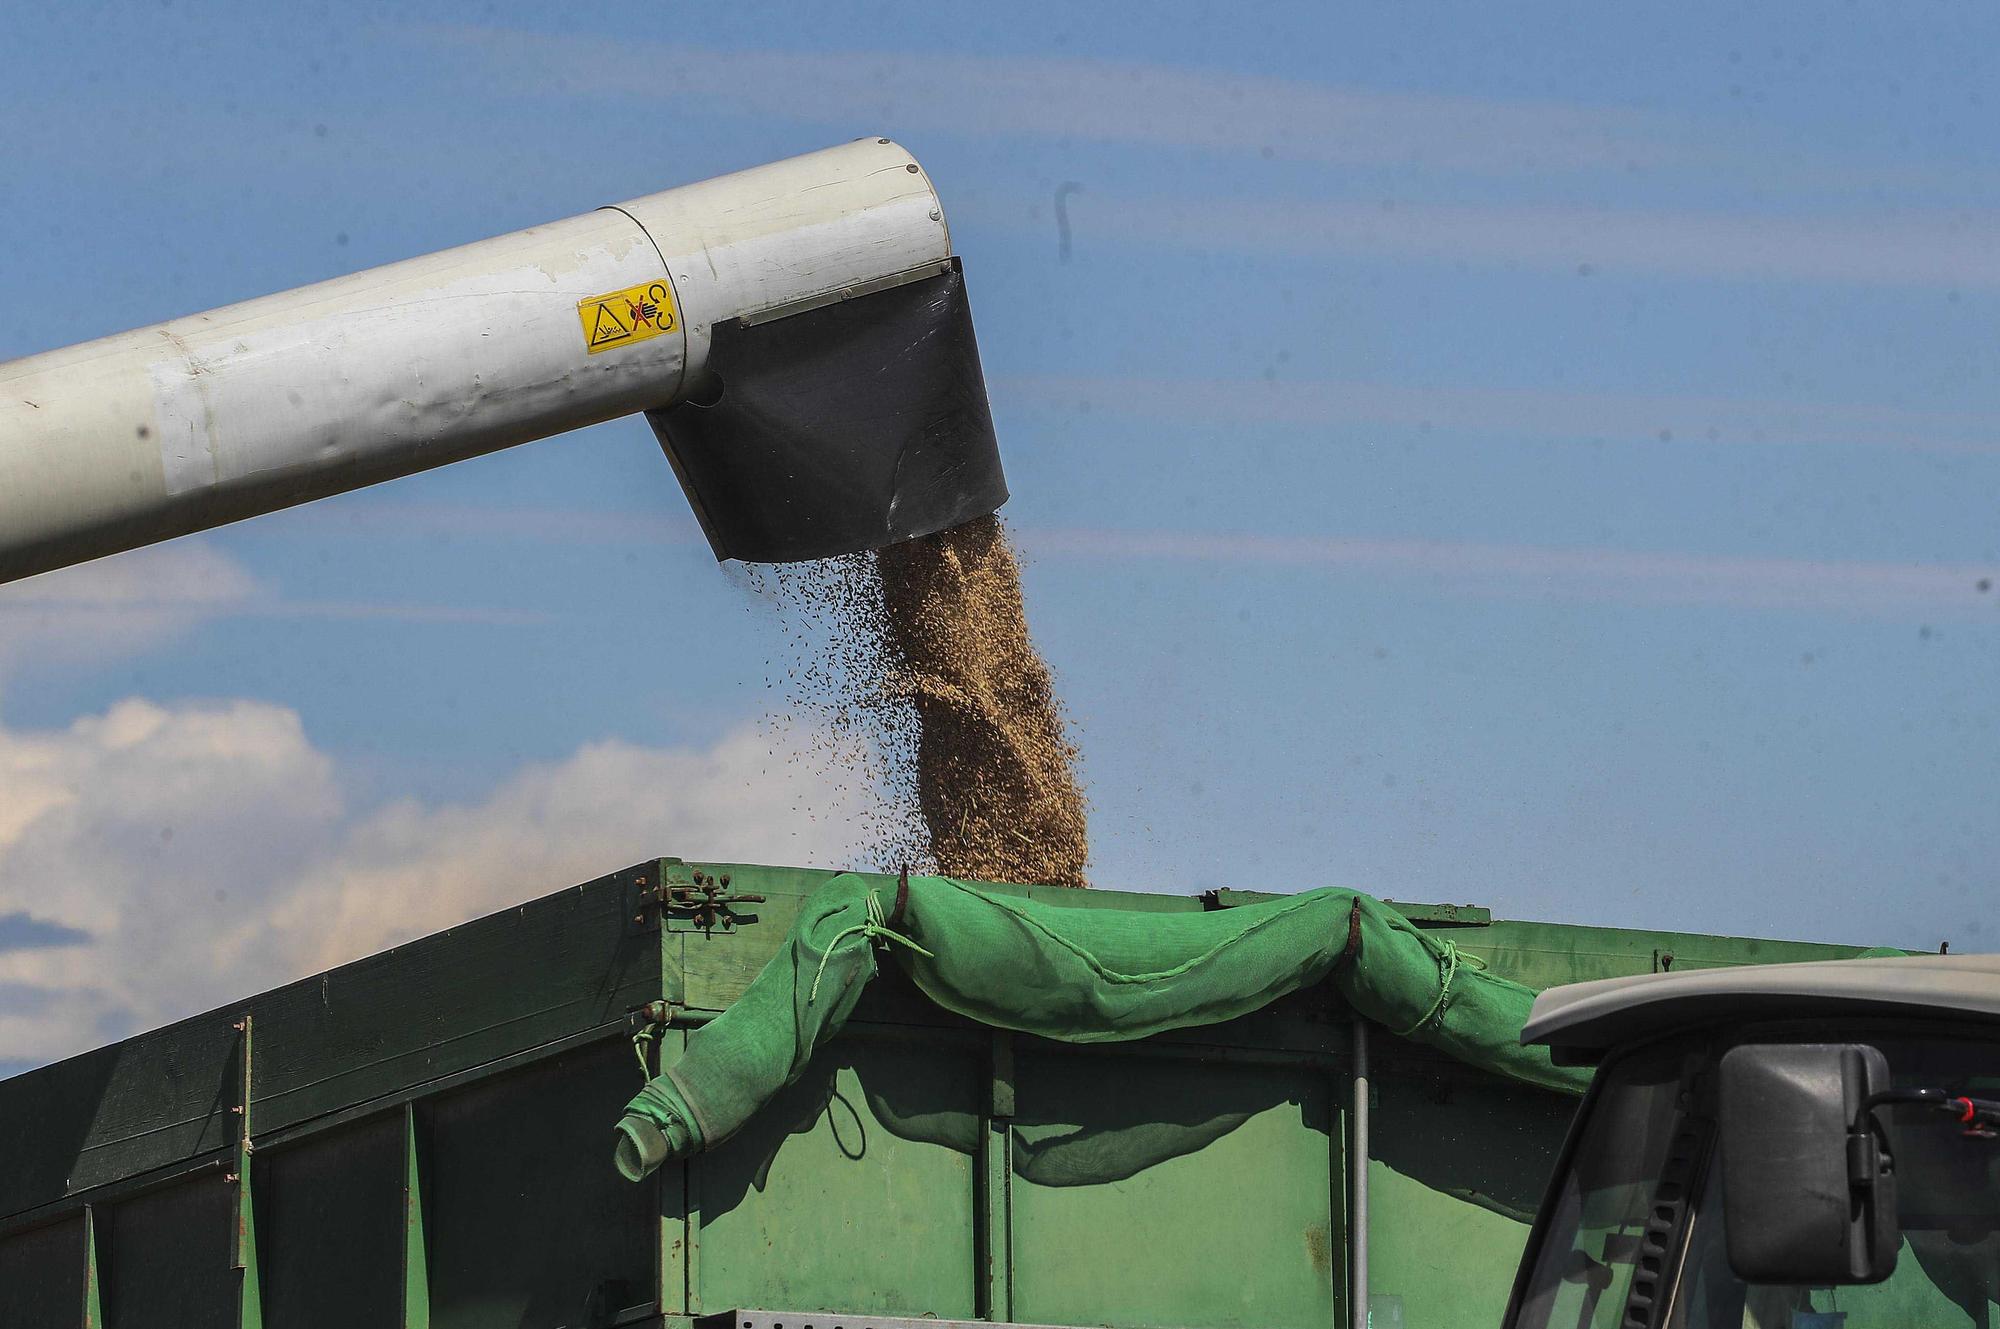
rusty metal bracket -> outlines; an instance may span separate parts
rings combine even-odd
[[[664,926],[671,930],[709,933],[732,930],[739,925],[756,921],[756,913],[744,911],[741,906],[764,903],[767,898],[760,894],[731,891],[729,873],[717,875],[697,869],[692,872],[692,884],[664,879],[654,886],[641,890],[641,912],[658,911]]]

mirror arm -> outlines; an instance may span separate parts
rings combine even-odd
[[[1988,1139],[2000,1132],[2000,1101],[1973,1098],[1965,1095],[1954,1095],[1943,1089],[1919,1088],[1882,1091],[1866,1096],[1850,1126],[1850,1161],[1855,1157],[1855,1140],[1872,1138],[1880,1130],[1873,1114],[1882,1106],[1904,1103],[1928,1105],[1953,1115],[1964,1126],[1966,1135]]]

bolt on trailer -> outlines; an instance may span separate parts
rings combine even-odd
[[[1370,905],[1363,921],[1415,946],[1422,981],[1395,1026],[1360,1020],[1340,981],[1311,983],[1238,1018],[1122,1042],[1068,1042],[998,1029],[941,1007],[902,969],[894,942],[838,1030],[730,1136],[661,1163],[636,1184],[613,1166],[620,1119],[649,1078],[683,1065],[774,962],[788,969],[802,915],[857,882],[893,919],[899,879],[666,859],[650,862],[0,1083],[0,1325],[42,1326],[658,1326],[775,1329],[904,1329],[903,1321],[1200,1329],[1320,1329],[1365,1318],[1377,1328],[1498,1322],[1535,1206],[1576,1101],[1399,1034],[1440,998],[1446,954],[1457,956],[1457,993],[1477,970],[1539,988],[1569,980],[1852,955],[1853,948],[1508,921],[1471,905]],[[1299,899],[1225,888],[1197,897],[960,884],[1045,919],[1138,920],[1148,933],[1217,927]]]

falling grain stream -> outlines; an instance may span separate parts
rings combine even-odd
[[[841,762],[868,761],[891,806],[881,825],[883,867],[907,863],[957,877],[1082,887],[1088,853],[1086,805],[1054,680],[1028,632],[1017,558],[999,517],[984,517],[945,532],[862,555],[785,568],[774,575],[786,608],[819,620],[825,642],[793,641],[807,658],[790,673],[793,698],[838,736],[831,749]]]

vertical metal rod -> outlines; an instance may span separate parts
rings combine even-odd
[[[1368,1199],[1369,1139],[1369,1077],[1367,1021],[1357,1018],[1353,1024],[1353,1100],[1350,1117],[1351,1145],[1349,1156],[1350,1199],[1349,1210],[1349,1303],[1351,1329],[1369,1329]]]
[[[430,1320],[427,1243],[424,1212],[424,1162],[419,1148],[417,1111],[415,1102],[406,1102],[402,1111],[404,1168],[402,1329],[428,1329]]]
[[[658,1267],[660,1301],[657,1308],[661,1315],[692,1314],[700,1304],[701,1275],[699,1257],[701,1233],[700,1174],[707,1160],[698,1155],[668,1164],[658,1170],[663,1205],[672,1215],[661,1227],[662,1250]],[[657,935],[658,991],[666,1009],[668,1027],[657,1042],[657,1074],[662,1074],[685,1053],[689,1032],[685,1024],[676,1026],[674,1018],[687,999],[687,934],[670,929],[663,911],[656,915]],[[675,868],[684,875],[690,870],[674,860],[658,859],[651,861],[635,882],[642,902],[651,890],[663,901]]]
[[[1011,1210],[1012,1134],[1016,1105],[1016,1076],[1013,1035],[1003,1030],[994,1030],[990,1037],[989,1092],[980,1148],[979,1171],[976,1179],[975,1250],[978,1271],[976,1281],[976,1313],[983,1319],[1007,1322],[1013,1317],[1013,1252]]]
[[[713,1156],[696,1153],[683,1163],[685,1179],[685,1312],[691,1316],[701,1315],[703,1309],[701,1255],[703,1217],[703,1174]]]
[[[247,1010],[236,1027],[241,1033],[241,1068],[236,1109],[238,1124],[234,1178],[236,1205],[232,1243],[232,1264],[239,1274],[237,1321],[238,1329],[262,1329],[260,1264],[258,1258],[253,1196],[253,1148],[252,1095],[255,1082],[254,1059],[254,1016]]]
[[[657,1169],[653,1179],[657,1189],[659,1222],[655,1298],[658,1313],[664,1316],[683,1314],[687,1305],[690,1231],[688,1180],[692,1162],[681,1158]],[[660,1073],[684,1054],[687,1030],[669,1026],[658,1041]]]
[[[85,1246],[85,1273],[82,1314],[83,1329],[104,1329],[105,1325],[100,1288],[100,1273],[99,1246],[94,1205],[86,1204],[83,1210],[83,1235]]]

